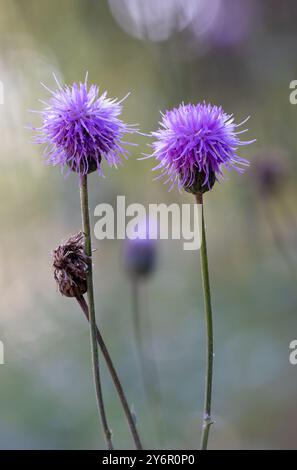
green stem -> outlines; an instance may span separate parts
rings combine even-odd
[[[112,379],[125,413],[136,448],[138,450],[142,450],[142,446],[135,422],[132,415],[128,402],[119,378],[114,366],[106,345],[97,325],[96,328],[96,335],[98,344],[101,350],[101,352],[104,358]],[[87,320],[89,321],[89,313],[88,306],[83,296],[78,296],[77,300]]]
[[[204,410],[200,450],[206,450],[208,442],[210,427],[212,423],[211,412],[212,389],[213,373],[213,358],[214,354],[213,343],[213,327],[212,318],[211,295],[209,277],[208,262],[206,238],[205,222],[204,215],[203,198],[202,194],[198,194],[196,198],[197,199],[197,203],[201,205],[202,215],[202,229],[201,252],[200,256],[201,268],[203,287],[205,311],[206,333],[206,364],[205,387]]]
[[[151,348],[149,357],[147,357],[142,330],[141,299],[140,291],[141,285],[141,280],[136,277],[132,278],[133,325],[137,355],[139,360],[143,385],[145,395],[151,411],[156,408],[153,418],[154,418],[156,431],[162,441],[161,410],[161,405],[160,382],[156,364],[153,357],[153,352]],[[147,324],[146,337],[149,335],[149,329]],[[148,324],[148,311],[147,313],[146,319]]]
[[[91,349],[93,372],[97,403],[103,429],[108,450],[113,450],[112,435],[108,425],[106,415],[103,398],[100,376],[99,361],[96,332],[96,328],[95,305],[94,300],[93,279],[92,258],[91,235],[88,201],[88,186],[87,175],[82,175],[80,181],[80,188],[81,206],[83,231],[85,238],[85,252],[89,259],[89,263],[87,277],[87,289],[90,323],[89,321],[90,329],[90,333]]]
[[[140,296],[139,281],[137,278],[133,278],[132,281],[132,285],[133,315],[133,319],[134,333],[137,349],[138,354],[139,352],[141,359],[143,355],[142,352],[142,339],[141,335],[140,316]],[[143,363],[142,359],[141,360]]]

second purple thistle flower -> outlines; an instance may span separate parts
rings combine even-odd
[[[45,155],[48,163],[52,165],[59,165],[63,168],[66,166],[71,170],[83,175],[90,173],[96,170],[102,175],[101,163],[103,158],[110,167],[121,165],[121,156],[127,157],[128,152],[123,146],[123,138],[125,134],[136,132],[135,127],[125,124],[119,117],[122,111],[122,101],[107,98],[106,92],[99,94],[99,88],[95,85],[87,86],[87,78],[84,83],[75,83],[71,86],[61,86],[57,80],[58,89],[54,91],[47,89],[52,95],[41,114],[43,119],[42,127],[35,129],[38,133],[34,142],[41,144],[46,144]]]
[[[239,124],[235,124],[233,115],[228,115],[219,107],[204,103],[196,105],[190,104],[180,106],[163,114],[159,130],[151,133],[155,140],[152,144],[153,152],[150,156],[156,158],[160,163],[152,170],[161,170],[161,174],[156,179],[165,178],[165,183],[171,183],[170,190],[177,184],[179,189],[184,189],[195,194],[203,193],[211,189],[216,181],[222,176],[223,166],[228,170],[235,169],[239,172],[243,172],[245,166],[249,165],[248,161],[238,156],[237,151],[239,146],[249,144],[255,141],[241,141],[238,135],[247,131],[236,129],[246,122],[248,118]]]

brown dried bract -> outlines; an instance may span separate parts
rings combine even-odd
[[[66,242],[65,242],[52,251],[53,260],[54,276],[61,294],[68,297],[77,297],[83,295],[87,290],[87,274],[89,262],[89,258],[84,251],[84,234],[80,232],[70,237]]]

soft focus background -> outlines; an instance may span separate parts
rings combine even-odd
[[[124,119],[131,123],[138,123],[143,133],[157,128],[160,111],[184,102],[204,100],[219,104],[239,122],[250,114],[248,138],[257,138],[257,143],[242,150],[242,156],[251,159],[251,167],[245,175],[231,174],[206,197],[208,239],[215,328],[215,366],[213,408],[216,422],[211,431],[210,448],[265,449],[297,448],[297,368],[289,364],[289,342],[297,338],[297,255],[296,161],[297,143],[297,107],[289,103],[290,82],[297,78],[296,40],[296,1],[192,0],[25,0],[0,0],[0,73],[4,101],[0,106],[0,217],[1,223],[0,268],[0,337],[5,347],[5,364],[0,366],[0,449],[80,449],[104,447],[103,437],[98,424],[90,365],[88,328],[75,302],[59,295],[52,276],[50,251],[63,239],[80,228],[79,194],[75,174],[64,179],[58,169],[45,166],[42,160],[42,149],[31,144],[32,132],[25,127],[38,123],[38,116],[27,111],[43,107],[37,100],[49,96],[39,82],[55,87],[52,71],[65,83],[83,80],[88,69],[89,78],[112,96],[121,97],[132,91],[124,107]],[[154,355],[157,362],[162,398],[162,414],[158,403],[152,409],[144,395],[132,328],[131,284],[121,264],[121,243],[117,241],[95,241],[96,252],[94,257],[97,317],[135,413],[144,444],[148,448],[197,448],[200,436],[204,381],[204,317],[198,252],[183,252],[181,241],[160,242],[158,248],[158,264],[155,274],[142,287],[144,325],[149,317],[153,336]],[[91,210],[101,202],[115,204],[117,194],[126,196],[128,202],[191,202],[191,196],[173,191],[153,180],[152,161],[136,161],[147,149],[148,137],[137,136],[138,147],[120,170],[105,169],[106,179],[91,175]],[[124,417],[112,384],[104,367],[103,381],[107,409],[116,448],[133,448]],[[156,432],[155,422],[162,421],[162,434]]]

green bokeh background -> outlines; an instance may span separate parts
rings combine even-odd
[[[38,123],[38,116],[29,113],[27,109],[41,109],[38,98],[45,99],[48,95],[39,82],[54,88],[53,71],[66,83],[84,79],[87,69],[89,78],[112,96],[122,97],[132,91],[124,106],[124,119],[139,126],[144,133],[157,127],[160,111],[182,102],[205,100],[220,104],[239,121],[251,114],[248,137],[257,139],[256,143],[241,151],[251,162],[251,169],[243,176],[232,173],[206,197],[207,227],[215,329],[215,367],[213,405],[215,424],[211,430],[210,449],[297,448],[297,368],[289,364],[289,343],[297,337],[296,247],[297,239],[296,179],[297,107],[289,103],[289,83],[297,77],[296,44],[296,3],[292,1],[251,2],[258,7],[257,21],[251,24],[250,34],[235,47],[211,47],[204,52],[187,49],[187,35],[180,33],[161,43],[140,40],[126,34],[115,21],[105,0],[0,0],[0,76],[4,89],[4,103],[0,105],[0,209],[1,231],[0,258],[0,336],[5,348],[5,364],[0,366],[0,449],[75,449],[104,448],[104,439],[98,423],[90,364],[88,328],[75,302],[58,295],[52,274],[50,252],[63,239],[80,228],[79,194],[76,175],[63,178],[58,170],[42,163],[42,149],[31,144],[32,132],[25,126]],[[160,242],[158,248],[159,259],[157,272],[143,287],[144,326],[150,316],[162,393],[162,413],[149,406],[144,394],[133,336],[131,308],[131,285],[121,266],[121,243],[117,241],[94,241],[96,251],[94,256],[97,317],[133,409],[146,448],[196,449],[199,442],[203,400],[204,354],[203,303],[198,253],[183,251],[181,241]],[[115,204],[116,195],[126,195],[127,203],[174,202],[192,202],[188,194],[171,193],[159,182],[153,182],[152,161],[137,161],[149,141],[148,137],[136,136],[137,146],[121,170],[105,169],[105,180],[94,174],[90,177],[90,211],[101,202]],[[290,175],[275,199],[264,200],[254,183],[254,164],[260,152],[268,157],[272,147],[285,153]],[[133,448],[124,417],[109,377],[104,368],[103,374],[105,400],[116,449]],[[159,436],[154,427],[156,412],[163,423],[163,438]],[[275,243],[274,230],[281,233],[282,246]]]

